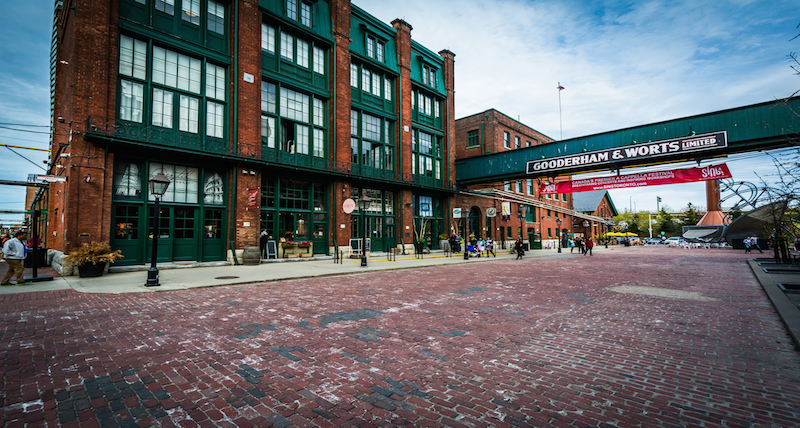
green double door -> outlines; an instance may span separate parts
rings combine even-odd
[[[159,211],[158,262],[175,261],[193,261],[222,260],[224,256],[224,239],[222,227],[222,209],[203,209],[196,207],[166,206],[161,205]],[[154,209],[152,205],[148,206],[145,215],[145,208],[139,205],[120,205],[114,207],[113,227],[115,231],[111,241],[112,248],[121,249],[125,258],[117,263],[126,265],[147,263],[151,261],[153,242],[153,229],[151,223]]]

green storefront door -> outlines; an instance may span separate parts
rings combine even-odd
[[[313,213],[314,223],[314,227],[311,241],[313,244],[313,252],[316,254],[327,254],[328,249],[326,240],[327,234],[327,230],[326,215],[319,213]]]
[[[223,211],[220,209],[206,209],[204,213],[202,245],[202,252],[201,261],[211,261],[224,260],[225,254],[224,231],[222,227]]]
[[[173,236],[171,228],[173,212],[173,207],[164,207],[163,204],[160,208],[158,249],[157,262],[173,261]],[[150,263],[152,256],[152,252],[153,240],[152,242],[153,231],[150,224],[153,217],[154,206],[148,206],[148,238],[146,244],[146,263]]]
[[[142,217],[142,211],[140,205],[130,205],[116,204],[113,209],[113,214],[112,223],[114,231],[111,241],[111,247],[115,250],[120,249],[125,258],[116,262],[119,265],[135,265],[144,263],[143,256],[144,252],[143,245],[143,232],[144,220]]]
[[[371,239],[371,251],[385,251],[386,249],[384,238],[383,217],[373,217],[367,216],[366,220],[368,231],[368,235]]]
[[[173,225],[174,225],[173,234],[173,260],[180,261],[193,260],[197,260],[196,223],[196,209],[192,207],[173,207],[174,214]]]

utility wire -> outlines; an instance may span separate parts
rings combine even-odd
[[[0,122],[0,125],[13,126],[33,127],[45,128],[49,128],[52,126],[48,125],[31,125],[27,124],[11,123],[4,123]]]
[[[65,134],[58,134],[54,132],[48,131],[37,131],[21,129],[11,128],[13,127],[4,126],[0,125],[0,128],[20,132],[24,132],[37,134],[56,135],[67,135]]]
[[[8,146],[4,146],[14,153],[31,163],[41,169],[45,171],[47,171],[47,169],[34,162],[18,153],[9,147]]]

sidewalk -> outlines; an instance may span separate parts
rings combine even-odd
[[[4,294],[71,289],[86,293],[134,293],[159,292],[284,280],[289,279],[319,277],[436,266],[463,263],[476,263],[515,258],[508,250],[499,250],[496,257],[472,257],[465,261],[462,253],[448,255],[440,251],[425,255],[417,259],[413,254],[397,256],[395,261],[388,261],[385,253],[372,254],[368,259],[368,267],[360,267],[360,259],[344,259],[342,264],[336,264],[332,257],[304,259],[293,259],[263,260],[261,264],[249,266],[212,263],[158,263],[161,286],[157,287],[145,287],[149,265],[119,267],[112,265],[109,273],[97,278],[62,277],[55,275],[53,281],[35,282],[20,286],[0,286],[0,295]],[[523,259],[563,256],[580,257],[565,250],[559,255],[555,249],[527,251]],[[50,268],[39,268],[39,275],[54,273]],[[595,247],[595,252],[612,251],[614,247],[608,249]],[[6,265],[2,263],[0,274],[4,274]],[[30,269],[26,269],[25,275],[30,276]],[[49,273],[42,272],[49,269]]]

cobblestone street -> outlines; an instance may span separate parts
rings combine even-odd
[[[586,256],[563,254],[556,258],[530,258],[147,294],[84,294],[72,290],[1,295],[3,378],[0,426],[114,427],[119,426],[466,426],[609,426],[628,427],[707,426],[712,427],[797,426],[800,416],[800,355],[748,266],[743,252],[634,246]]]

